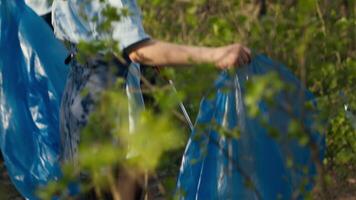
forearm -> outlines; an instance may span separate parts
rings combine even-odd
[[[194,63],[216,63],[216,55],[215,57],[216,48],[200,47],[173,44],[154,40],[152,40],[145,43],[136,49],[130,52],[129,56],[132,61],[148,65],[155,66],[164,66],[168,65],[173,66],[177,66],[188,65]]]

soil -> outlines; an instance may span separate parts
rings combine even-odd
[[[319,200],[329,199],[336,200],[356,200],[356,167],[345,167],[348,173],[338,173],[331,169],[327,172],[330,179],[328,182],[328,187],[325,195],[321,195],[320,193],[316,192],[314,195],[314,199]],[[12,184],[7,173],[6,168],[1,157],[0,158],[0,200],[21,200],[23,199],[20,195],[16,190]]]

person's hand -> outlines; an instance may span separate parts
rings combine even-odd
[[[229,68],[242,66],[251,62],[251,50],[248,48],[239,44],[232,44],[234,45],[223,46],[225,47],[220,47],[215,50],[214,61],[215,59],[215,64],[218,68],[223,69],[227,69]]]

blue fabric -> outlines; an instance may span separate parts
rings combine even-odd
[[[61,175],[59,160],[63,157],[65,143],[61,143],[59,131],[59,112],[61,99],[63,95],[69,69],[64,63],[68,53],[64,47],[54,36],[48,25],[29,8],[25,4],[23,0],[14,1],[0,0],[0,119],[0,146],[10,178],[20,193],[27,199],[36,199],[35,192],[37,187],[45,185],[50,181],[59,179]],[[130,131],[135,128],[135,121],[144,105],[140,88],[140,68],[138,64],[131,62],[126,79],[126,88],[129,104]],[[75,182],[72,186],[68,186],[69,190],[75,193],[78,186]]]
[[[53,17],[52,22],[56,36],[60,39],[70,41],[73,43],[77,43],[82,40],[89,41],[100,39],[104,39],[107,35],[98,31],[98,26],[103,20],[101,12],[106,5],[99,0],[93,0],[89,1],[85,0],[54,0],[52,7],[52,15]],[[118,8],[119,13],[122,8],[127,8],[129,12],[129,16],[123,18],[118,22],[113,23],[113,33],[109,36],[120,42],[119,43],[119,47],[121,50],[135,43],[150,37],[145,32],[142,25],[140,9],[139,9],[135,0],[108,0],[108,5]],[[38,14],[42,14],[50,9],[51,5],[49,5],[43,0],[25,0]],[[84,20],[83,16],[84,16],[88,19]]]
[[[249,66],[238,69],[236,73],[223,72],[216,82],[212,98],[205,98],[201,101],[200,110],[194,130],[191,135],[183,157],[180,174],[178,180],[178,191],[179,199],[215,200],[236,199],[261,199],[266,200],[303,198],[303,190],[310,191],[313,185],[313,179],[316,174],[316,167],[311,155],[310,148],[299,144],[298,140],[287,135],[289,124],[294,116],[298,118],[302,116],[301,109],[306,101],[315,105],[313,95],[308,91],[302,88],[297,78],[285,67],[262,55],[257,55]],[[248,116],[244,101],[246,90],[246,81],[271,72],[276,72],[284,83],[295,89],[282,90],[273,97],[274,104],[270,104],[265,100],[261,100],[258,105],[260,116],[267,120],[265,126],[260,119]],[[311,140],[316,146],[321,160],[323,156],[324,142],[323,136],[315,131],[313,118],[317,113],[311,110],[305,110],[303,123],[311,132]],[[223,129],[228,130],[239,130],[239,139],[232,139],[221,135]],[[277,130],[279,135],[275,138],[270,135],[267,127]],[[305,101],[300,98],[300,93],[304,95]],[[290,108],[288,112],[283,106]]]
[[[0,0],[0,107],[0,146],[10,178],[22,195],[28,199],[36,199],[34,193],[37,186],[45,185],[51,180],[56,180],[60,175],[60,169],[58,159],[61,151],[60,146],[59,121],[59,107],[68,71],[64,63],[67,54],[66,50],[60,42],[56,40],[52,31],[45,22],[26,6],[23,0]]]

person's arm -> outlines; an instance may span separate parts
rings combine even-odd
[[[116,4],[112,4],[120,9],[125,7],[129,9],[132,14],[121,19],[120,21],[113,24],[113,38],[119,41],[120,49],[124,51],[124,54],[129,56],[132,61],[153,66],[176,66],[187,65],[195,63],[210,63],[220,68],[225,68],[239,66],[246,64],[250,61],[250,50],[242,45],[236,44],[223,47],[214,48],[179,45],[150,39],[150,36],[146,34],[142,25],[140,13],[139,9],[135,0],[126,1],[122,0],[118,0]]]
[[[137,47],[131,50],[128,55],[132,61],[137,62],[143,64],[154,66],[182,66],[191,64],[196,63],[208,63],[213,64],[222,69],[239,66],[249,63],[251,59],[251,53],[249,49],[239,44],[235,44],[227,46],[214,48],[206,47],[198,47],[194,46],[180,45],[154,40],[150,40],[141,44]]]

